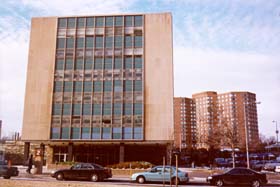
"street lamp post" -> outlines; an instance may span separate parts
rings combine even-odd
[[[275,130],[276,134],[276,144],[278,144],[278,135],[279,131],[278,130],[277,121],[273,120],[272,122],[276,124],[276,132]]]
[[[244,123],[245,127],[245,136],[246,152],[247,164],[247,168],[250,168],[249,151],[249,145],[248,132],[247,119],[246,110],[246,106],[249,104],[259,104],[262,102],[253,102],[255,103],[244,102],[244,121],[245,125]]]

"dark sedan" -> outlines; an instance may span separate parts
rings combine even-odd
[[[101,181],[112,177],[112,173],[111,169],[107,168],[105,168],[97,164],[91,163],[78,163],[74,165],[69,169],[63,169],[52,172],[51,176],[57,179],[58,180],[90,180],[94,182]]]
[[[212,185],[222,186],[227,184],[234,185],[244,185],[242,184],[250,185],[253,187],[258,187],[267,183],[267,181],[266,174],[257,172],[250,169],[244,168],[234,168],[222,174],[213,175],[208,177],[206,182],[210,182],[211,186]]]

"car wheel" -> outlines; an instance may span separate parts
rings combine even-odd
[[[220,187],[224,185],[224,183],[222,179],[218,179],[216,182],[216,186],[219,186]]]
[[[251,186],[254,187],[260,187],[260,182],[257,180],[253,180]]]
[[[10,176],[3,176],[4,179],[10,179],[12,177]]]
[[[171,180],[172,184],[174,184],[175,186],[176,182],[176,177],[172,178],[172,182]],[[177,184],[181,183],[180,182],[179,178],[177,178]]]
[[[142,184],[145,183],[145,177],[141,176],[138,176],[140,177],[136,177],[138,178],[136,179],[138,183]]]
[[[93,174],[91,177],[91,181],[93,182],[97,182],[99,179],[97,174]]]
[[[63,180],[64,178],[63,174],[62,173],[58,173],[56,176],[56,179],[59,180]]]

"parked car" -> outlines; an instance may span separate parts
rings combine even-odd
[[[171,181],[174,185],[176,182],[176,167],[172,166],[156,166],[151,169],[151,170],[143,172],[133,174],[131,177],[131,180],[139,183],[142,184],[146,182],[161,182],[166,181],[164,182],[169,182]],[[178,173],[177,184],[181,183],[185,183],[189,182],[189,180],[188,173],[182,171],[178,169]]]
[[[269,163],[266,163],[264,166],[264,170],[271,171],[275,171],[276,166],[280,166],[280,163],[275,161]]]
[[[275,171],[275,172],[280,173],[280,166],[276,166]]]
[[[111,178],[112,176],[112,172],[110,168],[105,168],[97,164],[91,163],[77,163],[70,168],[68,169],[63,169],[51,172],[51,176],[57,179],[58,180],[62,180],[66,179],[71,180],[90,180],[94,182],[98,181],[102,181],[105,179]]]
[[[0,177],[3,177],[5,179],[9,179],[13,176],[18,176],[19,172],[17,167],[8,166],[6,162],[4,161],[0,161]]]
[[[233,185],[237,185],[248,184],[252,186],[253,187],[258,187],[262,185],[267,183],[267,179],[266,174],[257,172],[250,169],[244,168],[235,168],[231,169],[222,174],[220,174],[209,176],[206,180],[212,185],[222,186],[228,184]]]
[[[258,171],[261,171],[264,167],[266,163],[266,161],[258,161],[252,164],[251,165],[251,169]]]

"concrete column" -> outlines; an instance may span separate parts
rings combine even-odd
[[[166,146],[166,162],[168,165],[172,165],[172,162],[171,164],[172,160],[172,144],[171,143],[167,143]]]
[[[25,142],[24,145],[24,161],[27,161],[29,157],[30,149],[30,142]]]
[[[69,143],[68,146],[68,156],[67,161],[70,161],[70,163],[73,159],[73,143]]]
[[[119,162],[124,162],[124,160],[125,148],[124,143],[122,143],[120,144],[119,157]]]

